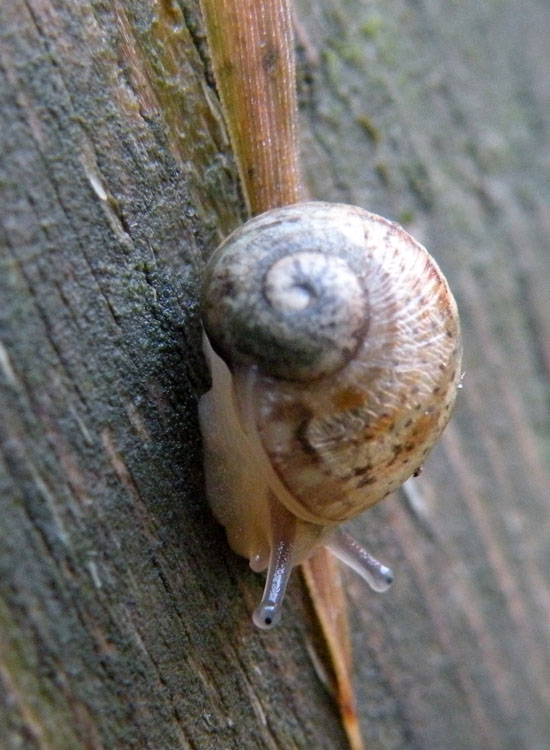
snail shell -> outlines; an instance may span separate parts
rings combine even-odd
[[[205,346],[213,378],[213,389],[201,399],[200,414],[205,443],[207,490],[215,515],[225,526],[233,550],[249,558],[254,569],[263,569],[284,546],[287,571],[307,557],[318,543],[333,544],[335,528],[388,495],[419,469],[450,417],[460,377],[460,331],[456,305],[443,274],[428,252],[398,225],[359,208],[340,204],[302,203],[273,210],[252,219],[226,239],[212,257],[207,269],[203,295]]]

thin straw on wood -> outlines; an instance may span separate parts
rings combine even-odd
[[[299,202],[301,194],[297,137],[297,102],[296,98],[294,52],[290,0],[201,0],[214,71],[249,211],[254,214],[279,206]]]

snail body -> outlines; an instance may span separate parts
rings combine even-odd
[[[254,570],[268,569],[266,591],[254,619],[259,626],[268,628],[278,619],[285,584],[292,567],[306,559],[318,544],[326,545],[365,576],[375,588],[386,588],[391,571],[378,563],[337,527],[390,494],[420,467],[450,417],[460,377],[460,331],[456,305],[443,274],[425,249],[396,224],[354,206],[311,202],[274,209],[252,219],[226,239],[208,262],[203,295],[203,319],[206,351],[212,374],[213,388],[201,398],[200,415],[204,438],[207,491],[215,516],[224,524],[233,550],[249,559]]]

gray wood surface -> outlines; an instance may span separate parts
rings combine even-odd
[[[205,503],[196,404],[208,381],[200,349],[197,295],[204,258],[243,216],[237,178],[212,81],[196,2],[13,0],[0,8],[0,747],[12,749],[213,748],[346,748],[335,707],[318,678],[310,654],[320,646],[309,602],[298,575],[293,580],[281,627],[267,634],[254,630],[249,619],[263,583],[227,546]],[[433,252],[450,279],[462,312],[466,353],[464,385],[454,420],[417,481],[351,525],[356,534],[396,570],[397,582],[383,597],[347,576],[354,636],[357,689],[368,750],[493,748],[545,750],[550,743],[550,491],[550,46],[550,5],[544,0],[474,2],[298,0],[299,74],[304,169],[309,191],[316,198],[353,202],[402,222]]]

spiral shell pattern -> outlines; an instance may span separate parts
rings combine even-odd
[[[243,405],[245,365],[254,365],[246,370],[246,413],[284,490],[282,500],[299,519],[321,524],[337,523],[352,517],[389,494],[418,469],[449,419],[460,378],[461,346],[457,307],[442,272],[428,252],[398,225],[359,208],[340,204],[304,203],[270,211],[252,220],[227,239],[214,255],[208,269],[204,298],[204,326],[215,350],[234,368],[237,397]]]
[[[257,364],[262,372],[289,380],[309,381],[340,369],[353,357],[365,335],[368,325],[368,298],[362,250],[344,226],[320,225],[317,214],[298,216],[294,206],[267,212],[253,219],[235,232],[220,246],[210,262],[207,272],[203,305],[205,328],[214,347],[225,360],[234,364]]]

